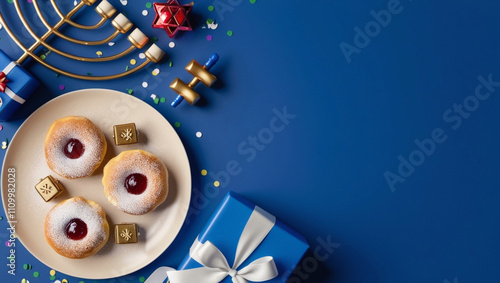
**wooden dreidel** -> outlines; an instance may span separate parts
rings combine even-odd
[[[204,65],[202,67],[197,61],[193,60],[188,63],[185,68],[194,77],[188,85],[177,77],[170,85],[170,88],[179,94],[171,104],[172,107],[177,107],[184,99],[192,105],[198,101],[200,97],[198,93],[193,90],[194,88],[200,81],[208,87],[211,87],[215,82],[217,78],[209,72],[210,68],[215,65],[219,58],[218,53],[213,53]]]

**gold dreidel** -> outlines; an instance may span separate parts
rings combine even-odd
[[[170,84],[170,88],[179,94],[171,104],[172,107],[177,107],[184,99],[192,105],[198,101],[200,97],[198,93],[193,90],[196,85],[201,81],[205,86],[210,87],[214,84],[217,78],[213,74],[209,72],[210,68],[215,65],[219,58],[218,53],[213,53],[205,64],[202,67],[197,61],[193,60],[188,63],[185,68],[194,77],[188,85],[183,81],[177,78]]]

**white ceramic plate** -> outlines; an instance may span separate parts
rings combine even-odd
[[[191,197],[191,178],[189,162],[184,147],[175,131],[166,119],[153,108],[144,102],[132,96],[116,91],[100,89],[87,89],[72,92],[53,99],[34,112],[21,126],[11,141],[4,159],[1,184],[3,206],[8,217],[8,191],[9,183],[15,184],[15,221],[15,231],[19,239],[29,252],[46,265],[60,272],[77,277],[93,279],[113,278],[131,273],[147,265],[163,253],[176,237],[186,217]],[[102,168],[107,161],[121,152],[129,149],[142,149],[157,155],[167,166],[169,173],[169,192],[166,201],[154,211],[142,216],[133,216],[120,211],[108,202],[103,192],[102,180]],[[74,196],[81,196],[99,203],[105,209],[110,227],[110,238],[106,245],[96,255],[83,259],[68,259],[56,253],[46,242],[43,227],[46,213],[58,202]],[[102,164],[92,176],[74,180],[69,180],[59,176],[48,168],[44,154],[44,140],[48,129],[52,122],[66,116],[85,116],[94,122],[105,134],[108,145],[108,151]],[[67,190],[62,195],[47,203],[42,199],[34,187],[39,181],[48,175],[58,178]],[[138,144],[126,146],[115,146],[112,137],[114,125],[135,122],[140,135]],[[139,227],[140,235],[138,244],[115,244],[113,226],[119,223],[136,223]],[[9,179],[8,172],[9,168],[15,168],[15,179]]]

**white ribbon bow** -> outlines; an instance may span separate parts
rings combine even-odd
[[[21,104],[24,104],[25,101],[26,100],[16,94],[8,87],[5,89],[5,93],[10,97],[17,102]],[[17,65],[16,62],[12,61],[1,71],[7,75],[8,75],[11,70]]]
[[[190,257],[202,265],[202,267],[191,269],[175,271],[166,271],[163,280],[168,276],[170,283],[186,283],[191,282],[218,283],[228,276],[232,276],[232,283],[264,282],[274,278],[279,274],[274,261],[271,256],[262,257],[253,261],[245,267],[238,269],[243,262],[249,257],[260,244],[272,229],[276,221],[275,217],[260,208],[256,206],[249,219],[239,239],[236,251],[235,260],[232,267],[230,267],[225,257],[219,249],[209,241],[202,243],[197,239],[192,246],[190,250]],[[156,277],[154,281],[150,281],[151,277],[144,283],[155,283],[164,281],[156,281],[162,278]]]

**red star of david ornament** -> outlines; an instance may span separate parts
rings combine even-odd
[[[181,5],[177,0],[169,0],[165,3],[155,3],[153,4],[156,15],[153,24],[153,28],[164,28],[170,38],[174,37],[178,31],[188,31],[192,30],[192,28],[188,21],[187,16],[192,9],[192,5],[190,4]]]

